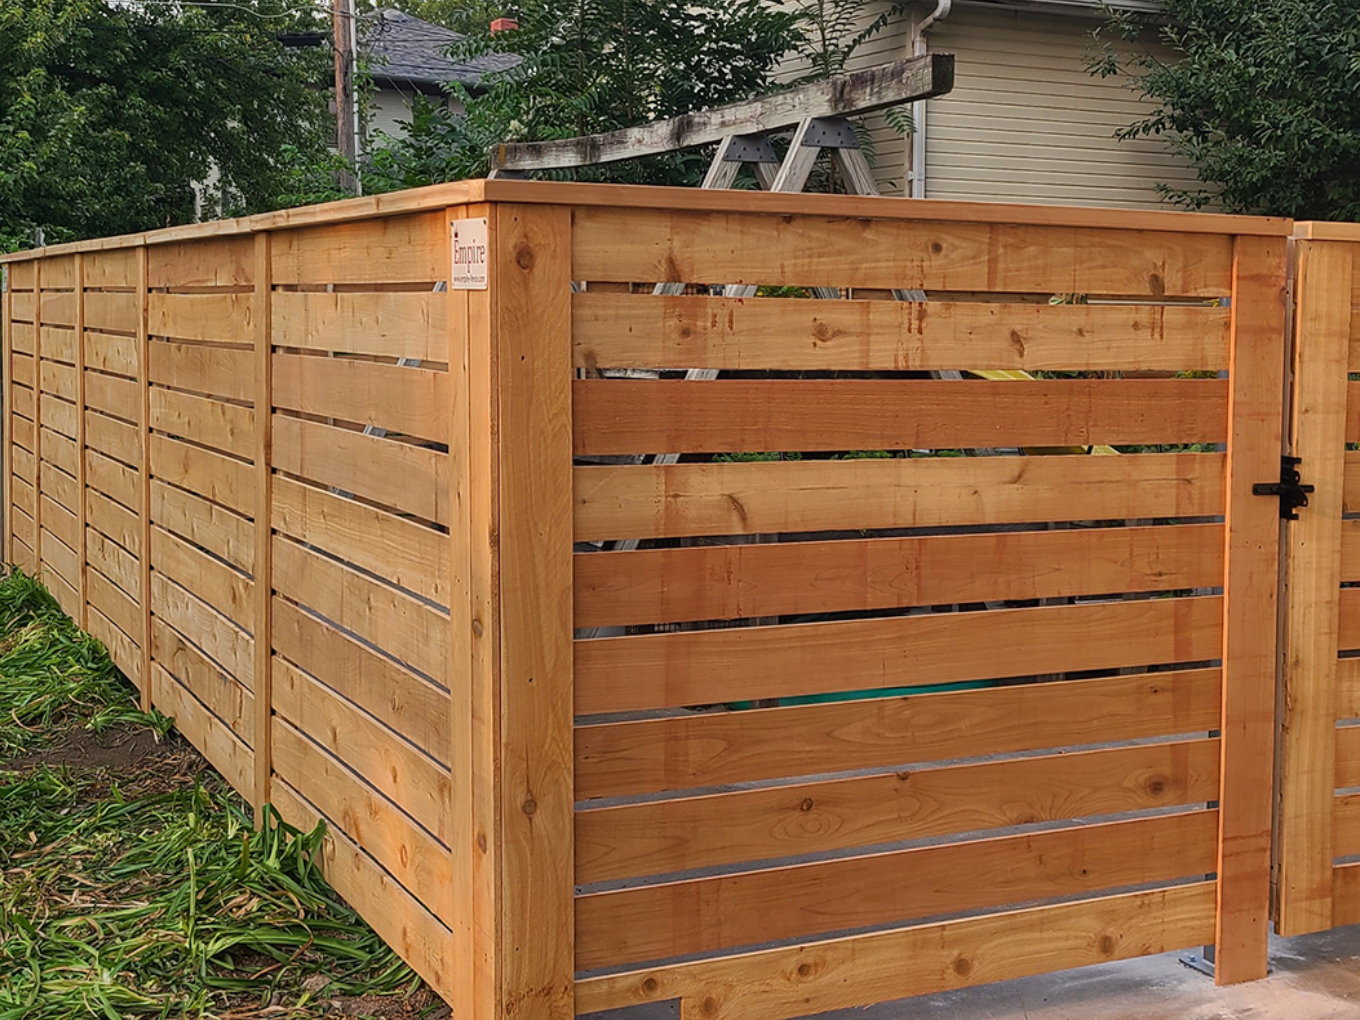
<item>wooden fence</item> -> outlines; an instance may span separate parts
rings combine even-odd
[[[465,1017],[561,1017],[678,998],[683,1018],[773,1019],[1214,942],[1220,982],[1263,975],[1269,903],[1279,527],[1275,502],[1251,491],[1279,473],[1285,352],[1286,222],[1260,219],[496,181],[476,182],[12,256],[6,302],[7,545],[246,797],[302,825],[328,821],[327,871],[338,888]],[[485,279],[451,254],[452,229],[474,238],[486,219]]]

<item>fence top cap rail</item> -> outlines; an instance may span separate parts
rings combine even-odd
[[[1294,237],[1302,239],[1344,241],[1360,241],[1360,223],[1325,221],[1297,221],[1295,225]]]
[[[1117,209],[818,194],[698,189],[694,188],[492,179],[462,181],[241,217],[159,229],[142,233],[72,242],[0,255],[1,264],[68,254],[196,240],[291,228],[363,220],[476,203],[524,203],[695,211],[746,212],[780,215],[813,215],[844,218],[890,219],[1249,235],[1290,236],[1296,225],[1289,219],[1175,211]],[[1360,239],[1360,225],[1351,229],[1344,239]],[[1337,229],[1341,224],[1314,224]]]

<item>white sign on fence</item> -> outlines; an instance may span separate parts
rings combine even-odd
[[[451,287],[455,290],[482,290],[488,288],[488,218],[475,218],[454,221],[452,225],[452,258]]]

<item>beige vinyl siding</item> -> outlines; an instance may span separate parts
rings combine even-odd
[[[1148,113],[1148,107],[1120,78],[1098,79],[1087,73],[1084,60],[1092,45],[1093,19],[958,6],[951,17],[928,32],[929,50],[956,54],[955,91],[928,104],[926,127],[926,197],[1154,208],[1167,206],[1156,188],[1159,181],[1181,186],[1195,182],[1195,173],[1157,138],[1119,141],[1114,133]]]

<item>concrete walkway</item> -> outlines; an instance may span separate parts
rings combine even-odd
[[[820,1015],[819,1020],[1360,1020],[1360,925],[1320,934],[1272,941],[1272,974],[1260,982],[1217,989],[1210,979],[1179,964],[1177,953],[992,984],[943,994]],[[597,1014],[603,1020],[667,1020],[678,1015],[673,1003]]]

